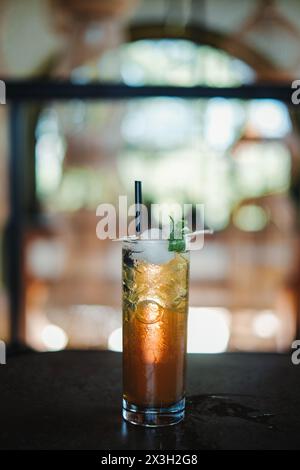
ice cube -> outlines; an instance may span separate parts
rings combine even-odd
[[[152,264],[163,264],[168,262],[174,258],[174,252],[168,252],[168,240],[162,240],[162,234],[161,230],[157,229],[151,229],[145,231],[141,236],[141,238],[137,245],[136,249],[140,253],[134,253],[134,258],[144,260]]]

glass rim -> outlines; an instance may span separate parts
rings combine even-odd
[[[147,248],[145,247],[150,245],[154,246],[157,245],[162,246],[169,251],[168,249],[169,240],[167,238],[166,240],[162,239],[136,239],[134,240],[122,240],[122,249],[127,250],[131,250],[133,253],[135,250],[135,248],[142,251]],[[177,253],[181,254],[189,254],[190,250],[186,249]],[[173,250],[169,250],[174,253],[177,251]]]
[[[122,240],[122,243],[128,244],[132,244],[147,243],[169,243],[170,240],[168,239],[135,239],[131,240],[129,239],[126,239]]]

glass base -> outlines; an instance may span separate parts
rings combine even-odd
[[[123,399],[123,418],[132,424],[151,427],[167,426],[176,424],[181,421],[184,417],[185,413],[185,398],[184,398],[169,407],[164,408],[146,407],[142,407],[131,404],[127,402],[127,400]]]

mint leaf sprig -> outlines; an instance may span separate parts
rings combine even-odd
[[[168,251],[181,252],[185,252],[186,248],[185,234],[188,230],[186,226],[186,222],[184,218],[175,223],[173,217],[169,216],[170,218],[170,226],[171,224],[170,235],[169,240]]]

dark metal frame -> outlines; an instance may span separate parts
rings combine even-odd
[[[7,100],[13,103],[20,102],[52,100],[86,99],[117,100],[139,98],[164,97],[175,97],[187,99],[207,98],[220,97],[230,99],[277,99],[292,104],[291,99],[291,84],[277,84],[265,83],[232,87],[215,87],[197,86],[191,87],[169,86],[129,86],[122,84],[106,84],[94,83],[82,84],[70,82],[58,81],[33,81],[6,81],[6,90]]]
[[[242,86],[230,88],[216,88],[200,86],[190,87],[166,86],[154,86],[132,87],[121,84],[106,84],[94,83],[82,84],[59,81],[20,81],[6,80],[6,95],[10,110],[10,127],[9,131],[10,149],[9,172],[10,194],[10,207],[11,213],[6,232],[8,267],[8,283],[10,306],[10,340],[13,345],[20,345],[22,341],[22,329],[24,300],[24,283],[22,278],[23,264],[24,213],[26,144],[26,139],[24,129],[24,107],[26,103],[39,101],[80,99],[89,100],[119,100],[158,97],[175,97],[187,99],[194,99],[218,97],[230,99],[276,99],[292,105],[291,98],[291,84],[281,84],[273,85],[268,83]]]
[[[23,317],[22,313],[24,305],[24,293],[22,275],[23,257],[22,252],[24,229],[24,213],[23,208],[24,186],[24,180],[23,175],[24,167],[23,163],[24,151],[23,145],[24,143],[23,110],[23,106],[18,102],[11,102],[10,107],[9,148],[10,152],[9,165],[9,187],[10,215],[5,234],[5,243],[7,276],[8,290],[10,306],[10,342],[12,346],[18,346],[20,337],[21,323]]]

